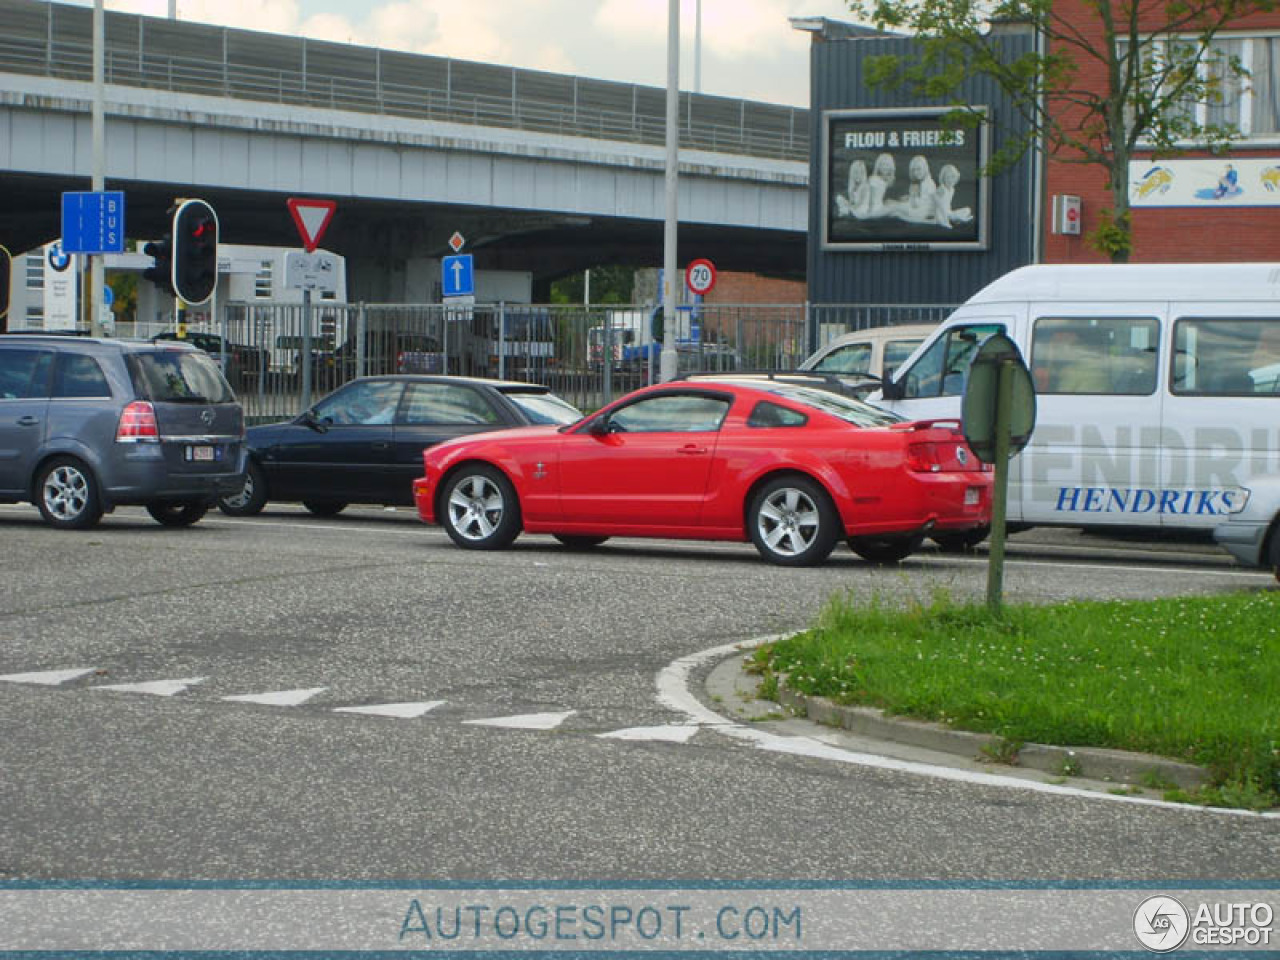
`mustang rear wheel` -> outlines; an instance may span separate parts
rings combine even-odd
[[[495,468],[478,464],[463,467],[451,477],[442,493],[440,520],[450,538],[462,548],[483,550],[500,549],[510,545],[520,532],[522,523],[519,504],[513,487],[504,475]]]
[[[838,538],[838,517],[825,491],[814,481],[798,476],[786,476],[774,479],[761,488],[753,500],[748,511],[748,523],[751,539],[764,559],[775,564],[791,566],[807,566],[820,563],[829,556]]]
[[[247,466],[243,485],[239,491],[220,497],[217,504],[220,511],[231,516],[247,516],[259,514],[267,503],[267,486],[264,472],[256,462],[250,461]]]
[[[902,536],[883,536],[851,537],[848,541],[850,548],[859,556],[871,563],[885,565],[896,564],[920,548],[924,538],[922,534]]]
[[[44,520],[53,527],[63,529],[86,529],[96,524],[102,516],[103,507],[92,472],[84,463],[72,457],[56,457],[44,467],[35,482],[35,500]]]
[[[158,522],[165,526],[172,527],[186,527],[194,524],[204,517],[209,508],[209,504],[201,501],[183,501],[175,502],[151,503],[146,505],[147,512]]]

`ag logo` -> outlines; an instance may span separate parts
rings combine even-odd
[[[1189,914],[1180,902],[1172,897],[1160,895],[1147,898],[1136,910],[1133,921],[1135,934],[1144,947],[1153,952],[1164,953],[1178,948],[1186,939],[1190,924]]]

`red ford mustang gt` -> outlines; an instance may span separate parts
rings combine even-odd
[[[752,541],[766,561],[800,567],[822,562],[843,537],[857,554],[873,562],[896,562],[917,549],[926,533],[972,530],[990,523],[991,475],[967,447],[955,421],[909,422],[853,399],[817,389],[779,382],[719,380],[707,383],[677,381],[641,389],[570,426],[517,428],[447,441],[424,451],[425,476],[414,481],[415,502],[422,521],[442,524],[456,545],[474,550],[507,547],[521,531],[551,534],[573,548],[594,546],[613,536]]]

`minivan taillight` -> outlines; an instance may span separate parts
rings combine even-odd
[[[159,438],[158,426],[153,405],[146,401],[134,401],[127,405],[122,412],[116,434],[116,442],[123,443],[158,442]]]

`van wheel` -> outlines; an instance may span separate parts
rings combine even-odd
[[[608,540],[607,536],[572,535],[558,534],[553,534],[553,537],[566,547],[573,550],[581,550],[593,548],[602,544]]]
[[[942,552],[949,553],[967,553],[988,537],[990,531],[989,527],[979,527],[968,531],[932,534],[931,539],[938,545]]]
[[[923,535],[909,535],[907,536],[883,536],[851,537],[848,541],[849,546],[858,556],[871,563],[881,565],[891,565],[899,562],[919,549],[924,539]]]
[[[56,457],[42,469],[35,482],[35,501],[46,523],[58,529],[86,529],[95,525],[102,517],[103,507],[92,471],[79,460],[71,457]]]
[[[220,496],[217,505],[219,510],[228,516],[249,516],[259,514],[266,504],[268,492],[264,471],[256,462],[248,461],[243,485],[237,492]]]
[[[184,501],[174,502],[151,503],[146,505],[147,512],[159,523],[168,527],[186,527],[194,524],[204,517],[208,510],[210,505],[202,501]]]
[[[348,505],[346,502],[323,501],[312,501],[303,501],[303,506],[314,515],[320,517],[330,517],[335,516],[342,512]]]
[[[478,464],[464,467],[452,476],[442,492],[438,515],[448,535],[458,546],[470,549],[489,550],[505,548],[511,544],[519,534],[522,524],[519,503],[513,487],[504,475],[494,468]]]

